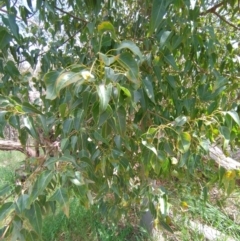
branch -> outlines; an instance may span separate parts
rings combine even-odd
[[[34,150],[30,148],[26,148],[26,149],[23,147],[21,143],[13,141],[7,140],[0,140],[0,150],[7,151],[19,151],[25,154],[30,157],[31,157],[35,156],[35,152]]]
[[[224,2],[221,2],[217,4],[210,8],[204,12],[200,13],[200,15],[205,15],[209,13],[214,13],[216,10],[218,8],[224,4]]]
[[[68,15],[75,19],[76,19],[85,23],[88,23],[88,21],[87,21],[72,14],[62,9],[55,6],[55,9],[59,10],[59,11]]]
[[[80,31],[76,31],[73,35],[68,38],[62,43],[56,47],[57,49],[64,45],[65,44],[71,39],[75,37],[77,33],[79,33],[86,25],[86,24],[85,22],[81,29],[78,30]],[[46,53],[48,52],[46,51],[45,51],[41,53],[37,56],[39,57],[45,54]],[[20,65],[22,63],[28,60],[24,59],[20,61],[19,62]]]
[[[240,30],[240,28],[236,26],[227,20],[222,16],[218,13],[214,11],[213,13],[217,16],[223,21],[232,27],[238,30]]]
[[[219,147],[215,146],[210,146],[209,151],[209,156],[217,163],[221,166],[225,168],[227,170],[233,170],[240,169],[240,162],[237,161],[229,157],[226,157],[223,152]]]

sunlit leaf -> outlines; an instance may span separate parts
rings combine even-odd
[[[100,100],[100,108],[101,112],[105,111],[107,109],[108,103],[109,103],[112,92],[112,84],[110,84],[106,86],[104,84],[100,84],[97,88],[97,92]]]
[[[143,80],[143,86],[146,93],[150,100],[154,103],[155,103],[154,88],[153,89],[154,83],[153,78],[150,76],[146,76]]]
[[[230,117],[231,115],[231,117],[240,127],[240,119],[237,112],[233,111],[228,111],[224,113],[228,114]]]
[[[149,33],[152,34],[159,26],[160,25],[163,18],[166,13],[166,10],[171,1],[167,0],[154,0],[151,14],[150,25],[150,29]]]
[[[143,56],[138,46],[133,42],[128,40],[125,40],[121,42],[117,49],[120,49],[118,50],[126,48],[130,49],[133,53],[139,57],[140,61],[144,60],[143,59]]]
[[[107,21],[105,21],[101,23],[98,25],[98,31],[101,35],[102,34],[105,32],[109,32],[111,33],[113,38],[116,38],[114,26],[109,22]]]

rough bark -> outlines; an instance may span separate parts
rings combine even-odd
[[[226,157],[222,150],[219,147],[215,146],[210,146],[209,151],[209,155],[211,159],[212,159],[221,166],[228,170],[239,169],[240,169],[240,162],[239,162],[234,159],[230,157]]]
[[[24,148],[20,142],[13,141],[9,140],[0,140],[0,150],[7,151],[19,151],[25,154],[30,157],[36,156],[35,155],[35,151],[32,149],[28,147]]]

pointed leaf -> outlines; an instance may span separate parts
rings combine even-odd
[[[34,201],[39,195],[43,193],[43,192],[51,181],[53,177],[53,172],[48,170],[43,172],[37,177],[37,179],[34,184],[32,188],[31,197],[31,201]]]
[[[106,55],[102,53],[99,53],[99,58],[103,61],[106,66],[109,66],[117,60],[118,60],[119,56],[119,55],[111,57],[109,57]]]
[[[40,236],[42,231],[42,218],[41,209],[38,203],[36,202],[32,204],[29,210],[25,210],[25,215],[29,221],[30,224],[33,228],[36,233]]]
[[[230,115],[233,120],[240,126],[240,120],[237,112],[233,111],[226,111],[228,112],[224,112],[229,115]]]
[[[103,84],[102,84],[97,87],[97,91],[100,101],[100,111],[102,112],[106,110],[112,93],[112,85],[111,83],[107,85],[107,87]]]
[[[122,105],[121,108],[120,106],[116,112],[115,111],[116,125],[117,129],[118,129],[120,134],[124,134],[124,133],[126,129],[126,112],[124,107]]]
[[[35,107],[29,103],[28,102],[24,102],[22,105],[22,110],[27,113],[31,113],[40,114],[41,115],[42,114],[40,110],[39,110]]]
[[[153,86],[153,78],[150,76],[146,76],[143,80],[143,86],[146,93],[150,100],[154,103],[155,103],[155,100]]]
[[[11,35],[10,35],[6,29],[4,27],[0,26],[0,49],[4,49],[10,42],[12,39]]]
[[[134,54],[138,56],[141,62],[143,61],[143,56],[138,46],[133,42],[128,40],[125,40],[121,42],[117,49],[120,49],[118,50],[122,49],[127,48],[133,52]]]
[[[12,14],[8,14],[7,18],[2,15],[2,20],[5,25],[9,27],[11,32],[18,41],[19,38],[19,29],[17,23],[16,25],[16,20],[14,15]]]
[[[161,21],[166,13],[167,8],[171,1],[167,0],[154,0],[151,14],[150,25],[150,29],[149,33],[152,34],[158,28],[161,23]]]
[[[63,208],[63,210],[66,216],[69,217],[69,200],[68,193],[66,188],[60,188],[58,189],[57,189],[55,193],[50,197],[48,201],[54,201],[58,202],[61,208]]]
[[[190,134],[186,132],[182,132],[181,134],[180,132],[179,139],[179,143],[178,141],[180,151],[184,153],[188,151],[190,147],[191,143],[191,138]]]
[[[55,84],[59,75],[60,75],[60,72],[58,71],[51,71],[44,75],[44,81],[46,85],[46,99],[48,99],[52,100],[56,98],[57,96],[56,90],[55,88]]]
[[[58,76],[58,77],[55,84],[55,90],[57,95],[59,95],[60,90],[64,88],[73,83],[79,82],[78,83],[78,85],[80,85],[85,81],[84,77],[88,78],[82,73],[83,74],[72,72],[66,72]]]
[[[177,117],[174,121],[174,126],[183,126],[187,121],[187,117],[185,116],[181,116]]]
[[[25,194],[24,194],[20,196],[15,204],[16,207],[15,208],[17,212],[22,213],[24,210],[25,212],[25,209],[29,208],[30,204],[29,195]]]
[[[1,205],[0,210],[0,225],[1,223],[14,209],[14,204],[11,202],[6,202],[8,203],[3,203],[5,204]]]
[[[119,60],[118,61],[123,67],[127,69],[126,77],[132,82],[138,85],[139,85],[139,70],[138,65],[136,61],[130,53],[126,52],[124,53],[123,53],[119,56]]]
[[[158,156],[158,154],[157,150],[154,145],[149,143],[145,140],[142,140],[142,144],[150,150],[157,156]]]
[[[113,38],[115,39],[116,38],[114,26],[109,22],[107,21],[106,21],[102,22],[102,23],[98,25],[98,32],[102,35],[105,31],[106,33],[106,31],[111,33]]]
[[[171,55],[167,55],[169,56],[164,56],[165,62],[166,62],[172,66],[174,70],[178,70],[178,68],[175,61],[174,57]]]

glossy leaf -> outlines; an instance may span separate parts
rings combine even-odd
[[[138,46],[133,42],[128,40],[125,40],[121,42],[117,49],[118,49],[118,50],[127,48],[133,52],[134,54],[138,56],[141,62],[143,61],[143,56]]]
[[[116,38],[114,26],[109,22],[107,21],[105,21],[101,23],[98,25],[98,31],[101,35],[102,34],[105,32],[109,32],[111,33],[113,38]]]
[[[112,93],[112,84],[110,84],[106,86],[102,84],[97,87],[97,90],[100,101],[100,111],[102,112],[106,110]]]
[[[6,217],[8,217],[14,209],[14,204],[11,202],[7,202],[3,204],[0,208],[0,219],[1,223]]]
[[[56,71],[51,71],[44,75],[44,81],[46,85],[47,88],[46,93],[46,98],[52,100],[56,98],[57,97],[57,93],[55,88],[55,84],[60,74],[60,72]]]
[[[118,60],[121,65],[125,68],[127,69],[126,76],[129,80],[135,84],[139,85],[139,71],[137,63],[130,53],[126,53],[128,52],[124,53],[123,53],[120,55]]]
[[[122,136],[125,132],[126,130],[126,112],[124,108],[125,107],[119,107],[115,113],[116,126],[119,131],[119,132]]]
[[[191,138],[190,134],[186,132],[182,132],[181,134],[180,132],[179,139],[179,143],[178,141],[179,145],[180,151],[184,153],[188,151],[190,147],[191,143]]]
[[[55,193],[49,198],[49,201],[54,201],[58,202],[60,206],[63,210],[64,214],[68,217],[69,217],[69,199],[67,190],[64,188],[60,188],[58,189],[57,189]]]
[[[33,228],[36,233],[40,236],[41,236],[42,228],[42,216],[41,209],[38,203],[39,202],[35,202],[31,205],[30,209],[25,210],[25,214],[27,218],[28,219],[30,224]]]
[[[157,30],[159,26],[161,23],[161,21],[166,13],[166,10],[168,6],[170,3],[170,1],[166,0],[154,0],[151,14],[150,25],[150,34],[151,34],[156,30]]]
[[[143,80],[143,86],[146,93],[150,100],[154,103],[155,103],[154,91],[153,87],[154,85],[153,78],[152,80],[151,76],[146,76]]]
[[[238,125],[239,127],[240,125],[240,120],[238,115],[237,112],[233,111],[228,111],[224,113],[228,114],[230,117],[231,115],[231,117]]]
[[[33,185],[31,195],[30,194],[31,201],[34,201],[37,197],[43,193],[45,189],[51,181],[53,177],[53,175],[52,171],[43,171],[37,178],[37,179]]]
[[[56,95],[59,95],[60,91],[61,90],[66,87],[73,83],[76,83],[76,81],[78,85],[83,83],[86,80],[83,78],[87,78],[87,76],[79,73],[71,72],[65,72],[58,76],[58,77],[55,84],[55,89]]]
[[[27,113],[29,113],[42,114],[41,111],[29,103],[28,102],[24,102],[22,105],[22,110]]]

